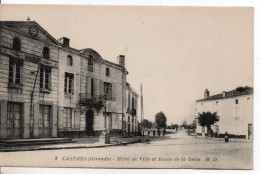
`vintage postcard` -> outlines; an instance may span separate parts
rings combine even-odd
[[[253,169],[253,153],[254,131],[253,113],[254,95],[254,9],[250,7],[185,7],[163,6],[110,6],[70,5],[0,5],[0,166],[61,167],[106,168],[170,168],[203,169]]]

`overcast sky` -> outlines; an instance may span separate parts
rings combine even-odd
[[[119,54],[126,54],[126,67],[129,72],[127,79],[133,88],[140,94],[140,84],[143,84],[145,118],[152,120],[157,112],[163,111],[167,117],[167,124],[175,123],[179,124],[186,118],[189,124],[194,119],[195,107],[195,100],[203,98],[203,93],[206,88],[210,90],[210,95],[234,89],[239,86],[253,86],[253,8],[227,8],[217,7],[213,8],[205,7],[171,7],[131,6],[127,7],[117,6],[34,6],[30,6],[2,6],[0,12],[0,20],[26,20],[29,15],[32,20],[37,22],[53,36],[57,39],[63,36],[70,38],[72,47],[77,49],[90,48],[94,49],[105,59],[114,62]]]

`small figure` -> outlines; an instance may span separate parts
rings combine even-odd
[[[166,129],[164,127],[163,134],[164,135],[166,135]]]
[[[155,137],[155,130],[153,130],[153,137]]]
[[[150,136],[150,128],[148,131],[148,136]]]
[[[225,137],[224,138],[226,143],[230,142],[229,141],[228,133],[226,131],[225,133]]]
[[[159,137],[160,137],[160,129],[158,128],[157,132]]]

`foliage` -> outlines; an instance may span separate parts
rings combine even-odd
[[[156,114],[155,117],[155,123],[156,123],[158,128],[166,128],[166,125],[167,119],[164,113],[162,112],[160,112]]]
[[[143,127],[146,128],[150,129],[152,127],[153,123],[150,121],[146,119],[144,119],[143,122]]]
[[[218,122],[220,117],[219,117],[215,111],[214,113],[208,112],[202,112],[204,113],[199,113],[199,116],[195,119],[197,119],[199,125],[203,127],[207,127],[208,132],[213,130],[211,130],[211,125],[212,125],[217,122]]]
[[[177,124],[172,124],[167,127],[169,129],[175,129],[179,127],[179,125]]]
[[[188,125],[188,128],[194,130],[196,129],[196,118],[195,121],[194,119],[192,123]]]

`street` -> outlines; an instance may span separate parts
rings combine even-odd
[[[32,166],[46,166],[53,167],[51,166],[72,167],[106,167],[127,168],[131,168],[135,167],[140,168],[205,168],[238,169],[250,169],[253,165],[253,143],[243,142],[233,142],[225,143],[223,141],[200,139],[188,135],[183,131],[175,134],[168,134],[165,136],[152,139],[151,144],[141,143],[131,144],[124,146],[119,146],[100,148],[74,149],[55,150],[43,151],[21,152],[16,152],[0,153],[0,160],[17,160],[16,164]]]

